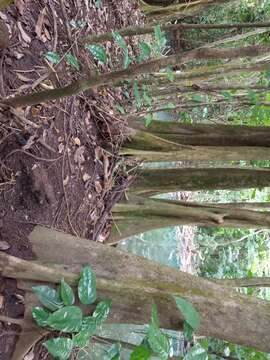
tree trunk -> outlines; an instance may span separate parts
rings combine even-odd
[[[210,48],[201,48],[178,54],[153,60],[136,65],[131,66],[125,70],[121,70],[103,74],[99,76],[95,76],[91,78],[81,79],[63,88],[48,90],[23,96],[19,96],[6,99],[3,102],[8,105],[18,107],[30,105],[35,105],[47,101],[74,95],[91,88],[96,87],[105,86],[117,83],[124,80],[131,80],[141,75],[157,71],[171,65],[180,65],[193,60],[223,59],[245,57],[255,57],[266,53],[270,51],[270,46],[256,45],[235,48],[218,49]]]
[[[177,168],[175,169],[142,169],[138,175],[136,180],[130,190],[131,192],[142,195],[143,194],[148,196],[158,194],[173,192],[182,190],[189,191],[225,189],[243,189],[247,188],[264,187],[270,185],[270,169],[228,168]]]
[[[262,351],[270,352],[270,304],[266,301],[246,296],[210,281],[157,264],[143,258],[119,251],[113,248],[102,245],[98,243],[74,237],[49,229],[37,227],[30,236],[33,249],[40,261],[52,263],[65,264],[69,271],[79,270],[82,264],[90,264],[96,273],[98,279],[104,278],[111,283],[107,291],[101,289],[98,296],[112,299],[113,304],[112,311],[109,317],[109,322],[118,322],[140,324],[146,324],[150,316],[150,311],[153,300],[157,305],[162,329],[163,328],[180,330],[183,319],[169,294],[177,294],[193,304],[201,316],[201,323],[197,333],[205,336],[209,336],[246,346],[250,346]],[[17,259],[15,265],[15,271],[10,257],[3,261],[4,254],[0,254],[2,262],[1,269],[6,276],[23,278],[26,273],[25,265],[22,270],[19,263],[27,263],[29,268],[28,274],[33,280],[41,281],[40,276],[44,281],[45,275],[31,271],[32,263]],[[59,274],[55,271],[54,277],[49,275],[47,281],[59,282],[63,276],[69,280],[71,275]],[[115,291],[110,290],[117,284]],[[78,266],[72,266],[75,260]],[[137,285],[140,289],[135,291]]]
[[[109,243],[116,243],[128,237],[136,235],[148,231],[170,226],[185,225],[193,225],[211,227],[240,228],[270,228],[270,219],[268,211],[257,211],[234,207],[227,203],[225,206],[206,204],[193,203],[158,199],[147,199],[140,197],[130,197],[128,202],[116,204],[113,209],[113,218],[114,222],[111,234],[109,238]]]

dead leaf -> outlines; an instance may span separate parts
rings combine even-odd
[[[63,143],[60,143],[58,146],[58,151],[61,155],[62,153],[63,152],[65,147]]]
[[[25,8],[25,4],[23,0],[15,0],[14,2],[16,7],[17,7],[18,10],[21,15],[23,15],[24,10]]]
[[[46,12],[46,8],[44,7],[40,13],[38,17],[37,22],[35,26],[35,31],[37,35],[38,38],[43,41],[44,43],[46,40],[46,38],[44,42],[44,36],[43,38],[42,33],[42,32],[44,21],[45,14]]]
[[[80,146],[76,151],[74,155],[74,159],[75,163],[79,164],[80,165],[84,163],[85,162],[85,158],[83,154],[84,154],[85,148],[85,146]]]
[[[76,136],[73,140],[74,142],[77,146],[81,146],[81,142],[79,138],[77,137]]]
[[[9,249],[10,248],[10,244],[5,241],[0,241],[0,251],[5,251]]]
[[[91,179],[91,176],[89,174],[85,173],[84,173],[83,177],[83,181],[86,182]]]
[[[63,186],[67,186],[67,185],[69,181],[69,176],[67,175],[65,179],[63,181]]]
[[[29,44],[30,42],[31,44],[31,38],[26,32],[23,28],[21,22],[16,23],[18,24],[18,27],[20,31],[21,37],[23,41]]]
[[[36,138],[36,135],[31,135],[27,141],[27,142],[22,148],[23,150],[27,150],[30,149],[35,142]]]
[[[17,76],[21,81],[26,82],[31,82],[32,80],[19,73],[17,73]],[[22,54],[21,54],[22,56],[24,55]]]
[[[101,193],[103,189],[99,181],[95,181],[95,190],[98,192],[96,193]]]
[[[0,295],[0,311],[3,307],[4,305],[4,297],[1,293]]]
[[[34,346],[28,353],[28,354],[24,356],[23,360],[33,360],[34,358],[34,354],[35,356],[34,351]]]
[[[18,58],[18,60],[20,59],[25,56],[24,55],[23,53],[20,53],[16,51],[13,52],[13,53],[17,60]]]

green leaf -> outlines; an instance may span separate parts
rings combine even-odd
[[[190,349],[186,355],[185,354],[184,360],[207,360],[208,358],[208,354],[206,350],[202,347],[201,348],[200,344],[196,344]]]
[[[60,289],[61,297],[64,303],[64,305],[68,306],[69,305],[73,305],[75,300],[75,297],[72,288],[66,283],[64,279],[62,279],[61,282]]]
[[[153,115],[154,114],[151,113],[147,114],[144,118],[145,122],[145,126],[147,127],[150,126],[151,122],[152,124],[153,119]]]
[[[78,70],[80,70],[80,65],[78,60],[75,56],[70,53],[67,53],[65,56],[67,63],[73,67]]]
[[[97,8],[101,8],[102,6],[102,1],[100,0],[95,0],[95,7]]]
[[[166,44],[166,39],[165,34],[161,29],[160,25],[156,25],[154,29],[154,33],[155,39],[154,47],[157,53],[161,53],[163,49]]]
[[[32,291],[36,294],[40,302],[47,308],[52,311],[58,310],[60,308],[64,305],[59,296],[58,292],[54,289],[50,287],[45,285],[40,285],[42,286],[34,286],[32,287]]]
[[[170,110],[171,108],[171,110],[174,109],[175,109],[176,105],[172,103],[169,103],[165,105],[166,109]]]
[[[199,103],[203,102],[203,99],[201,95],[196,94],[192,96],[192,100]]]
[[[142,105],[142,100],[138,85],[138,81],[136,79],[133,84],[133,91],[135,99],[137,109],[140,109]]]
[[[113,32],[112,34],[115,41],[116,41],[120,48],[124,49],[125,50],[127,49],[127,45],[125,40],[124,39],[120,34],[119,32]]]
[[[85,45],[85,48],[90,51],[92,55],[93,55],[95,59],[99,60],[101,63],[106,64],[108,60],[106,52],[103,46],[96,44],[92,44],[94,45]]]
[[[228,91],[221,91],[222,96],[228,100],[232,100],[233,98],[232,94]]]
[[[167,337],[161,330],[154,326],[150,325],[148,333],[148,341],[150,346],[154,353],[158,354],[162,359],[163,360],[168,359],[170,352],[170,345],[169,341]]]
[[[198,328],[200,324],[200,318],[199,314],[193,306],[188,302],[184,299],[177,296],[174,296],[174,299],[178,308],[184,317],[186,321],[193,329],[194,330],[198,329]]]
[[[127,69],[128,67],[132,62],[131,58],[129,56],[128,49],[125,49],[124,56],[124,62],[123,67],[124,65],[124,69]]]
[[[120,106],[122,105],[117,104],[116,107],[116,108],[120,114],[125,114],[125,110],[124,107]]]
[[[247,96],[250,101],[251,102],[255,104],[256,104],[257,100],[258,102],[258,97],[255,91],[253,90],[249,90],[247,94]]]
[[[183,331],[184,338],[188,341],[191,342],[193,341],[193,335],[194,331],[192,327],[188,324],[186,320],[184,320]]]
[[[45,58],[49,61],[54,64],[58,64],[59,63],[61,59],[59,55],[60,54],[55,53],[57,52],[52,52],[50,51],[45,54]]]
[[[53,357],[58,359],[61,360],[65,360],[69,359],[70,356],[72,351],[73,345],[73,341],[71,340],[72,339],[59,337],[60,338],[50,339],[43,343],[43,347],[44,345],[48,351]]]
[[[96,287],[96,277],[90,266],[85,266],[81,272],[81,274],[78,286],[78,295],[80,300],[82,304],[87,305],[91,304],[95,302],[97,296]]]
[[[74,334],[73,340],[74,346],[80,347],[81,348],[86,347],[89,343],[92,334],[88,331],[87,330],[83,330],[81,331],[75,335]]]
[[[113,344],[109,350],[107,351],[106,358],[104,359],[109,360],[120,360],[120,354],[121,348],[121,344],[117,343],[118,344]]]
[[[151,326],[158,328],[159,328],[160,324],[159,325],[158,313],[156,304],[154,304],[152,305],[151,316]]]
[[[152,104],[152,99],[149,95],[149,91],[148,89],[144,84],[142,88],[143,91],[142,92],[144,105],[145,104],[149,106],[153,105]]]
[[[47,323],[52,329],[64,332],[69,332],[71,333],[80,331],[82,326],[82,312],[80,308],[76,306],[67,306],[58,310],[51,314],[48,318]]]
[[[87,331],[92,335],[94,334],[97,328],[97,324],[96,319],[91,316],[87,316],[89,317],[84,317],[82,323],[82,329],[83,331]]]
[[[173,82],[175,77],[175,74],[171,68],[167,68],[166,75],[167,73],[167,77],[170,82]]]
[[[106,300],[98,303],[96,308],[92,316],[96,321],[97,325],[99,325],[107,319],[112,304],[111,300]]]
[[[38,326],[42,327],[47,326],[47,320],[50,314],[44,309],[40,307],[34,307],[32,310],[32,315],[34,319],[38,325]]]
[[[139,62],[144,61],[149,59],[151,55],[151,47],[145,42],[144,41],[140,41],[139,44],[140,54],[138,58],[138,60]]]
[[[130,360],[147,360],[151,358],[152,351],[150,349],[143,345],[140,345],[136,347],[132,353],[131,352]]]

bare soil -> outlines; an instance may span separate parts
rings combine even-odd
[[[58,229],[96,241],[105,241],[110,231],[109,219],[111,206],[119,200],[129,181],[124,165],[117,152],[122,140],[121,131],[114,130],[121,127],[121,122],[112,110],[124,99],[121,90],[105,89],[100,90],[96,89],[71,98],[22,109],[0,110],[0,250],[21,258],[30,259],[34,257],[27,238],[33,227],[38,224]],[[0,12],[0,17],[8,27],[10,42],[8,49],[0,50],[0,93],[3,99],[7,96],[63,86],[86,74],[108,71],[119,66],[122,60],[121,49],[108,41],[105,45],[111,59],[109,65],[98,64],[87,50],[79,47],[78,40],[81,36],[93,33],[100,33],[143,22],[143,18],[132,1],[124,0],[102,0],[100,8],[96,1],[15,0],[15,4],[11,6],[4,12]],[[0,313],[13,317],[23,317],[23,293],[18,290],[15,281],[0,279]],[[11,359],[19,327],[0,323],[0,360]],[[49,51],[57,52],[63,60],[57,65],[51,63],[43,56]],[[65,61],[65,56],[68,52],[77,57],[80,63],[79,72]],[[129,43],[130,52],[135,51],[134,43]],[[42,359],[41,355],[37,354],[35,358]]]

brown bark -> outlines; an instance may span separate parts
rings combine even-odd
[[[47,101],[74,95],[91,88],[95,87],[104,86],[116,83],[120,81],[133,79],[140,75],[154,72],[170,65],[183,64],[193,60],[221,59],[245,57],[254,57],[270,51],[270,46],[255,45],[253,46],[249,46],[237,48],[216,49],[212,48],[202,48],[189,51],[185,53],[181,53],[135,65],[125,70],[120,70],[86,79],[82,79],[77,81],[72,84],[62,88],[44,91],[23,96],[19,96],[2,100],[5,104],[16,107],[20,106],[35,105]]]
[[[180,329],[182,320],[181,314],[177,311],[174,303],[163,292],[177,293],[188,301],[190,301],[200,314],[201,318],[201,324],[197,334],[209,336],[244,345],[254,347],[262,351],[270,351],[270,307],[269,302],[242,295],[232,290],[201,278],[162,266],[145,259],[107,247],[101,244],[74,237],[48,229],[37,227],[31,236],[31,241],[34,251],[42,262],[65,264],[68,269],[79,269],[82,264],[90,264],[97,274],[97,278],[105,278],[113,283],[120,281],[132,285],[133,278],[141,286],[141,291],[128,293],[132,296],[123,296],[118,289],[116,293],[104,292],[100,293],[101,298],[105,295],[113,300],[112,314],[109,319],[114,322],[119,321],[129,323],[144,324],[150,316],[150,310],[153,299],[157,304],[162,328]],[[61,279],[55,276],[54,281]],[[76,262],[78,266],[70,266]]]
[[[213,282],[213,280],[217,283],[224,286],[239,287],[270,287],[270,277],[253,277],[251,278],[243,278],[223,279],[211,279]]]
[[[133,236],[147,231],[170,226],[183,225],[193,225],[211,227],[248,228],[270,228],[270,219],[268,211],[257,211],[234,207],[229,204],[222,206],[218,204],[214,205],[157,199],[147,199],[140,197],[129,197],[129,201],[117,204],[113,207],[113,218],[114,222],[111,234],[109,240],[110,243],[115,243],[130,236]]]
[[[175,169],[145,169],[140,172],[130,191],[139,194],[145,194],[150,195],[173,192],[183,190],[188,190],[192,191],[199,190],[230,189],[239,189],[261,187],[269,186],[270,182],[270,170],[268,169],[231,168],[179,168]]]

